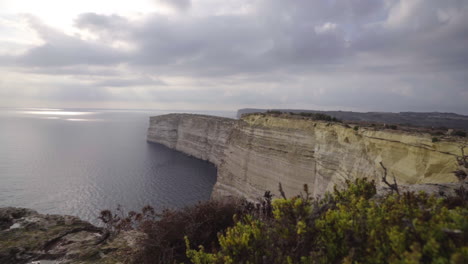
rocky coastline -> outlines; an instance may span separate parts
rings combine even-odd
[[[112,238],[105,229],[93,225],[74,216],[41,214],[31,209],[7,207],[0,209],[0,264],[18,264],[35,263],[39,264],[58,263],[125,263],[123,260],[126,253],[135,249],[135,241],[139,234],[135,231],[123,232]]]

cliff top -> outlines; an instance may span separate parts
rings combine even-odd
[[[278,112],[299,114],[304,113],[315,113],[328,115],[345,121],[354,122],[373,122],[407,126],[418,127],[426,127],[461,129],[468,130],[468,116],[452,113],[430,112],[402,112],[398,113],[384,112],[363,112],[341,111],[326,111],[310,110],[288,109],[274,109],[272,110],[247,108],[238,110],[237,117],[240,118],[243,114],[256,113],[264,113],[269,111]]]
[[[165,119],[163,118],[171,119],[175,119],[183,117],[203,118],[206,119],[216,119],[220,121],[227,121],[231,122],[236,121],[236,119],[228,118],[227,117],[215,116],[199,114],[185,113],[169,113],[171,114],[167,114],[155,116],[150,117],[150,120],[157,119]]]
[[[459,142],[468,146],[468,139],[465,131],[442,128],[433,128],[396,125],[374,122],[362,122],[343,121],[328,115],[320,113],[305,113],[301,114],[293,113],[285,113],[277,111],[271,111],[264,113],[251,113],[242,115],[241,119],[251,125],[264,126],[270,126],[288,128],[306,129],[311,126],[316,126],[315,123],[322,123],[327,125],[325,126],[335,125],[340,127],[352,129],[357,132],[360,131],[375,131],[373,132],[383,131],[396,134],[404,134],[429,138],[434,143],[442,140]],[[292,120],[302,122],[297,122],[291,123]]]

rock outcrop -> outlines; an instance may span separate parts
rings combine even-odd
[[[0,263],[6,263],[10,264],[23,263],[124,263],[124,256],[136,248],[132,243],[137,234],[123,232],[116,237],[109,239],[109,235],[105,230],[73,216],[59,215],[44,215],[29,209],[8,207],[0,209]]]
[[[389,179],[395,178],[399,184],[406,185],[410,184],[447,183],[459,181],[453,172],[459,168],[456,158],[461,155],[461,146],[468,146],[468,140],[460,138],[441,138],[434,142],[431,135],[427,134],[385,129],[376,129],[371,127],[354,129],[346,124],[315,121],[302,118],[257,114],[244,116],[241,120],[235,120],[215,117],[181,114],[171,114],[162,116],[152,117],[148,137],[148,141],[160,143],[198,158],[213,162],[218,168],[218,179],[213,191],[212,197],[233,196],[242,196],[254,200],[268,190],[278,195],[278,184],[281,183],[286,194],[292,196],[303,190],[303,185],[308,184],[310,191],[315,195],[321,195],[335,186],[343,186],[345,180],[360,177],[374,178],[379,184],[383,172],[382,163],[388,171]]]

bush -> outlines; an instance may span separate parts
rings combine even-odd
[[[188,262],[185,252],[186,250],[184,237],[186,237],[196,244],[201,245],[210,250],[216,250],[218,247],[218,240],[217,233],[223,231],[228,227],[234,225],[234,215],[243,215],[242,209],[244,205],[241,200],[230,200],[228,201],[210,201],[202,202],[194,206],[185,208],[180,210],[165,210],[160,213],[156,213],[154,209],[148,206],[142,209],[142,213],[130,212],[125,216],[120,208],[116,209],[118,213],[114,214],[108,210],[102,211],[100,219],[104,222],[109,230],[115,233],[125,230],[135,229],[147,235],[138,241],[138,245],[141,249],[135,256],[129,256],[128,263],[175,263]]]
[[[273,115],[280,115],[283,113],[281,111],[273,110],[269,110],[265,113]]]
[[[336,118],[326,114],[320,113],[302,112],[296,114],[302,116],[309,118],[313,120],[317,120],[333,122],[341,122],[343,121]]]
[[[453,135],[462,137],[466,137],[467,135],[465,131],[457,130],[458,131],[454,131],[453,134]]]
[[[468,209],[464,206],[450,206],[443,200],[421,193],[406,193],[402,195],[392,194],[378,200],[373,197],[376,192],[375,183],[364,180],[357,180],[353,182],[347,182],[347,190],[337,190],[321,199],[311,199],[308,194],[288,199],[282,198],[273,201],[273,217],[261,220],[251,215],[247,215],[239,220],[219,236],[220,250],[211,251],[202,246],[197,250],[190,247],[190,238],[186,238],[187,255],[193,263],[199,264],[218,263],[428,263],[468,263],[468,243],[466,239],[468,232]]]
[[[433,134],[431,135],[437,136],[441,136],[445,135],[445,133],[441,131],[436,131],[430,134]]]
[[[135,229],[147,234],[137,241],[140,250],[137,254],[130,256],[126,263],[193,263],[197,264],[224,263],[303,263],[468,263],[468,209],[467,204],[468,192],[461,188],[456,192],[460,195],[456,198],[442,199],[422,193],[391,194],[377,199],[375,182],[362,179],[346,182],[346,188],[342,190],[337,189],[321,198],[312,198],[305,184],[303,193],[295,197],[287,199],[280,185],[281,198],[272,200],[272,195],[267,191],[261,203],[252,203],[240,200],[218,201],[208,201],[180,210],[168,210],[158,213],[151,207],[144,207],[141,213],[131,212],[125,215],[119,207],[116,214],[107,210],[103,211],[100,218],[112,232]]]
[[[435,137],[433,137],[432,140],[433,143],[441,141],[438,139],[440,138]]]
[[[353,128],[356,132],[357,130],[358,132],[359,128],[358,126],[354,126]]]

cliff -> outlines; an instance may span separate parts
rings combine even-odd
[[[442,138],[437,142],[432,142],[432,136],[428,134],[393,130],[369,128],[360,128],[356,131],[351,127],[344,124],[268,115],[248,115],[237,121],[223,118],[181,114],[171,114],[162,116],[152,117],[148,135],[148,141],[160,143],[198,158],[213,162],[218,168],[218,179],[213,191],[212,197],[231,196],[242,196],[254,200],[268,190],[278,195],[278,184],[281,183],[287,195],[292,196],[303,190],[303,184],[308,184],[310,191],[315,195],[321,195],[335,186],[343,186],[345,180],[360,177],[374,178],[379,184],[383,172],[380,162],[387,168],[390,179],[394,176],[399,184],[450,183],[458,180],[452,172],[459,168],[455,158],[461,155],[460,145],[468,145],[467,139],[457,138]]]
[[[148,141],[162,144],[168,147],[182,152],[200,159],[209,161],[218,166],[224,158],[224,151],[229,134],[236,120],[227,118],[211,116],[186,114],[169,114],[167,115],[151,117],[147,137]]]

